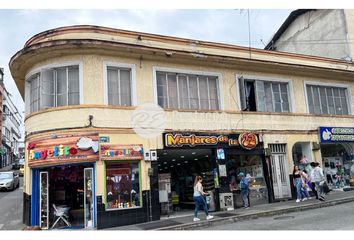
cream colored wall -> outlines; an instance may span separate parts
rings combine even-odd
[[[354,9],[344,9],[345,14],[346,18],[347,29],[348,33],[348,39],[350,47],[351,55],[352,58],[354,58]]]

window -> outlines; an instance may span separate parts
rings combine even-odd
[[[108,104],[118,106],[132,106],[132,96],[131,92],[132,88],[132,73],[130,68],[124,68],[107,66],[107,79],[108,85],[107,83],[108,95]]]
[[[141,205],[140,179],[139,164],[138,162],[129,162],[112,163],[108,162],[106,165],[106,177],[107,209],[125,209],[129,208],[140,207]]]
[[[249,111],[272,112],[290,112],[290,106],[288,84],[287,82],[266,81],[254,79],[244,79],[242,76],[239,80],[239,84],[241,101],[241,107],[243,111]]]
[[[30,85],[30,113],[35,112],[42,109],[53,107],[65,106],[72,105],[76,105],[80,104],[79,76],[79,66],[67,66],[65,67],[46,69],[30,77],[28,81]]]
[[[307,96],[309,112],[315,114],[328,114],[345,115],[349,114],[349,111],[347,97],[347,89],[345,88],[326,86],[310,85],[306,85]]]
[[[218,82],[218,77],[214,76],[173,73],[169,72],[157,72],[157,87],[158,103],[162,108],[181,109],[217,110],[220,110]]]

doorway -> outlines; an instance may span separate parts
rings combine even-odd
[[[284,144],[270,144],[268,145],[271,150],[272,154],[271,158],[272,174],[273,186],[275,200],[276,199],[291,198],[290,184],[289,181],[288,164],[286,154],[286,145]]]
[[[45,229],[54,228],[86,228],[94,226],[93,220],[94,218],[94,205],[93,201],[94,197],[94,169],[91,164],[88,165],[65,165],[46,168],[39,171],[39,221],[41,228]]]

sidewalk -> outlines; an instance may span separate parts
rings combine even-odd
[[[201,230],[206,227],[226,224],[255,218],[278,215],[294,212],[314,209],[315,208],[322,208],[350,202],[354,201],[354,191],[332,190],[326,197],[326,201],[322,202],[314,198],[303,202],[297,203],[293,200],[279,202],[255,206],[248,209],[238,209],[231,211],[221,211],[213,213],[214,219],[207,221],[205,218],[205,214],[200,211],[200,217],[201,221],[197,222],[193,222],[193,213],[189,216],[179,217],[166,219],[145,223],[133,225],[104,229],[105,230],[195,230]]]

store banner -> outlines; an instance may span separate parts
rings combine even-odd
[[[188,132],[171,132],[163,134],[164,146],[166,148],[194,148],[192,147],[201,148],[236,148],[240,147],[247,150],[251,150],[257,147],[259,142],[258,140],[258,136],[255,134],[247,132],[248,133],[232,134],[203,133],[195,132],[192,133]]]
[[[324,143],[339,142],[354,142],[354,128],[346,127],[319,127],[320,141],[320,142]]]
[[[102,160],[140,160],[144,159],[144,153],[143,146],[142,144],[126,145],[115,145],[101,144],[100,149],[101,147],[100,158]]]
[[[66,164],[71,163],[88,162],[92,162],[97,161],[99,157],[98,153],[99,137],[98,133],[83,133],[81,134],[66,134],[60,135],[52,134],[39,140],[29,142],[27,146],[28,156],[28,163],[29,167],[35,167],[50,166]]]

